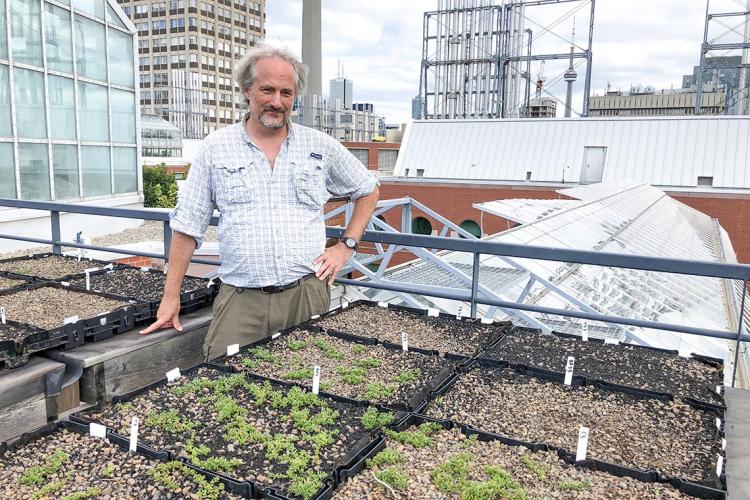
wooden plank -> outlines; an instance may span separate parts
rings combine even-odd
[[[15,403],[11,405],[0,408],[0,442],[6,441],[19,436],[24,433],[33,431],[41,427],[47,423],[47,411],[44,393],[41,393]]]
[[[0,410],[36,395],[45,395],[45,380],[48,375],[60,376],[64,373],[65,365],[58,362],[43,358],[34,356],[27,365],[18,368],[0,372]]]
[[[160,343],[109,360],[103,363],[104,391],[102,400],[109,401],[114,395],[122,395],[150,384],[164,378],[167,371],[177,367],[184,371],[203,362],[203,344],[208,328],[207,326],[202,328],[186,331],[181,335],[172,337]]]

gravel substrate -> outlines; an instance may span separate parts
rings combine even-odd
[[[0,262],[0,271],[6,271],[24,275],[56,280],[70,275],[82,273],[87,269],[102,267],[101,263],[89,261],[85,259],[79,261],[75,258],[55,255],[50,255],[45,257],[28,259],[15,260],[7,262]]]
[[[9,340],[18,343],[22,342],[27,336],[40,332],[40,330],[27,326],[21,325],[15,325],[7,323],[5,324],[0,323],[0,341],[7,341]]]
[[[163,292],[166,275],[160,272],[145,272],[138,269],[124,269],[120,268],[107,273],[90,276],[90,286],[92,290],[149,301],[160,301],[163,296]],[[183,281],[181,292],[183,293],[206,288],[207,281],[186,276]],[[85,288],[85,278],[70,280],[71,286]]]
[[[401,332],[407,332],[410,346],[426,349],[433,349],[443,353],[449,352],[466,356],[472,356],[480,349],[498,338],[502,331],[502,326],[481,324],[478,320],[474,322],[460,322],[441,318],[421,316],[388,308],[366,305],[358,305],[342,312],[323,319],[316,323],[321,327],[364,337],[373,337],[386,342],[401,344]]]
[[[411,399],[435,388],[438,383],[430,384],[442,371],[446,378],[452,362],[439,357],[386,348],[381,345],[366,345],[340,339],[326,334],[297,329],[259,348],[246,351],[226,359],[226,363],[239,369],[278,379],[297,382],[311,387],[313,366],[321,366],[321,390],[342,396],[384,404],[405,404]]]
[[[162,463],[123,451],[106,441],[66,430],[61,430],[11,450],[0,458],[0,498],[80,500],[86,498],[117,499],[238,498],[225,492],[222,483],[208,481],[203,476],[195,475],[178,462]]]
[[[606,473],[570,466],[558,458],[556,452],[542,452],[532,453],[524,447],[509,447],[497,441],[483,442],[465,437],[458,429],[424,432],[414,425],[406,433],[422,433],[428,437],[417,445],[405,444],[392,437],[386,438],[386,448],[373,458],[362,472],[339,487],[334,496],[338,500],[400,498],[423,499],[484,499],[497,498],[520,499],[555,498],[559,499],[652,498],[687,498],[669,485],[640,482],[627,477],[617,477]]]
[[[120,307],[129,305],[128,303],[110,299],[91,294],[82,293],[55,287],[41,287],[34,289],[21,291],[0,296],[0,306],[5,307],[7,319],[36,326],[43,329],[48,329],[63,326],[65,318],[77,315],[81,319],[93,318],[107,311],[112,311]]]
[[[679,401],[664,402],[653,399],[640,399],[620,393],[605,391],[591,387],[574,388],[518,374],[508,368],[503,370],[475,367],[460,378],[446,394],[428,405],[426,414],[433,417],[449,419],[487,431],[529,442],[545,443],[575,452],[580,426],[590,427],[588,458],[595,458],[641,470],[655,470],[666,476],[679,477],[694,481],[709,481],[720,446],[715,425],[715,414],[697,410]]]
[[[28,284],[29,282],[22,280],[17,280],[4,277],[0,276],[0,289],[6,289],[21,285]]]
[[[278,385],[253,381],[242,374],[228,374],[208,368],[201,368],[189,379],[183,378],[172,384],[160,386],[136,397],[130,402],[87,413],[93,420],[112,427],[118,432],[127,435],[132,415],[140,418],[140,442],[153,448],[170,451],[177,456],[187,458],[197,466],[225,474],[236,479],[254,481],[261,487],[275,487],[301,498],[310,498],[320,487],[324,478],[356,448],[356,443],[367,435],[362,418],[367,409],[318,397],[297,387],[289,390]]]
[[[482,357],[564,372],[567,356],[575,356],[575,374],[614,383],[641,388],[714,403],[722,403],[722,398],[715,391],[716,386],[723,383],[722,368],[689,358],[681,357],[675,354],[636,347],[624,344],[616,345],[589,342],[557,336],[526,332],[509,334],[500,342],[484,353]]]

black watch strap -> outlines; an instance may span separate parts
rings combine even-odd
[[[352,237],[342,237],[341,240],[347,248],[349,248],[355,251],[356,252],[358,248],[358,243],[356,239]]]

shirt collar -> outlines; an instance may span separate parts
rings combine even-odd
[[[250,112],[248,110],[243,117],[239,125],[242,137],[247,143],[257,148],[257,146],[248,135],[246,127],[246,123],[250,116]],[[287,136],[284,142],[291,142],[293,138],[296,125],[289,120],[287,127]]]

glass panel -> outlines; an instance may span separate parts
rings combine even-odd
[[[128,29],[125,25],[120,19],[108,3],[106,6],[106,19],[107,21],[116,25],[124,29]]]
[[[104,0],[73,0],[72,4],[74,8],[75,8],[99,18],[104,19],[105,14],[104,9]]]
[[[36,0],[13,0],[11,7],[11,35],[13,39],[13,55],[15,62],[42,66],[42,44],[40,3]]]
[[[13,149],[13,143],[0,143],[0,197],[5,198],[16,198],[15,173],[15,169]]]
[[[77,147],[74,145],[53,145],[52,148],[55,198],[60,199],[79,198],[79,181],[78,170]]]
[[[137,192],[137,169],[136,148],[130,148],[114,147],[113,152],[114,176],[114,189],[115,193],[122,193]]]
[[[84,18],[76,15],[75,22],[76,56],[77,70],[80,75],[90,78],[102,81],[106,81],[105,36],[105,32],[104,25],[92,20]]]
[[[76,131],[74,91],[74,83],[72,79],[50,75],[48,77],[48,84],[50,115],[50,122],[54,125],[50,131],[52,139],[65,139],[76,140]]]
[[[9,77],[8,66],[0,65],[0,136],[7,137],[12,137],[12,135],[10,101],[10,96]]]
[[[110,170],[109,151],[109,147],[87,146],[81,146],[81,161],[83,180],[83,196],[87,197],[92,196],[107,195],[111,194]]]
[[[135,94],[131,92],[111,89],[110,93],[111,97],[112,117],[112,141],[131,144],[135,144],[136,140],[136,125]]]
[[[107,91],[106,87],[94,84],[83,82],[79,82],[80,116],[80,128],[81,140],[88,141],[96,141],[109,142],[109,137],[108,113],[107,98]]]
[[[19,155],[19,166],[21,189],[21,199],[28,200],[50,200],[50,193],[48,151],[46,144],[33,144],[19,143],[18,147]]]
[[[6,19],[6,0],[0,0],[0,27],[3,27],[0,30],[0,59],[8,59],[7,42]]]
[[[112,83],[129,87],[134,87],[134,65],[133,38],[131,35],[112,29],[108,30],[109,42],[109,53],[110,79]]]
[[[17,133],[20,138],[47,138],[44,99],[44,87],[43,74],[39,72],[15,67],[14,72],[14,86],[16,109],[16,115]]]
[[[46,34],[47,62],[49,69],[61,71],[73,74],[72,39],[70,17],[70,13],[66,10],[45,2],[45,30]]]

